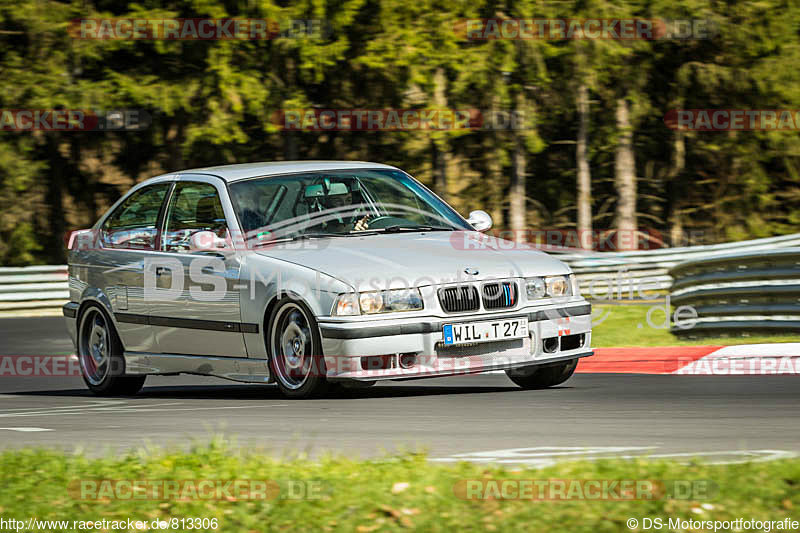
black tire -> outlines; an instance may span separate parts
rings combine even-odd
[[[78,317],[77,343],[78,347],[78,355],[82,378],[91,392],[100,396],[134,395],[140,391],[144,384],[147,376],[125,376],[124,349],[112,322],[105,311],[100,306],[92,304],[85,308]]]
[[[516,384],[524,389],[542,389],[558,385],[564,382],[572,376],[578,364],[578,359],[573,359],[564,362],[548,365],[524,367],[519,369],[514,369],[506,370],[507,376]]]
[[[270,370],[282,394],[289,398],[304,399],[324,396],[332,387],[326,378],[326,369],[318,325],[313,314],[303,302],[292,298],[284,298],[275,305],[268,322],[268,335],[266,340],[268,349]]]

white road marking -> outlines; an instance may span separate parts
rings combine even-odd
[[[709,464],[715,465],[736,464],[747,462],[764,462],[776,460],[796,458],[799,454],[795,452],[783,450],[738,450],[734,451],[722,451],[700,452],[693,453],[689,452],[647,455],[647,459],[702,459],[706,457],[730,456],[734,459],[724,460],[703,461]],[[636,456],[620,456],[621,459],[632,459],[637,458]]]
[[[183,402],[169,402],[148,404],[139,402],[132,403],[121,400],[95,400],[84,404],[53,407],[37,407],[8,409],[0,413],[0,418],[79,415],[83,415],[87,413],[112,413],[116,414],[135,413],[169,412],[174,411],[194,411],[255,408],[288,406],[288,404],[281,404],[266,406],[262,404],[238,406],[210,406],[176,407],[187,404]]]
[[[0,430],[4,430],[22,432],[40,432],[53,431],[53,429],[34,427],[0,427]]]
[[[605,457],[612,457],[616,454],[627,452],[645,451],[655,449],[655,447],[564,447],[547,446],[543,447],[516,448],[455,454],[448,457],[431,459],[431,461],[442,462],[454,462],[463,461],[483,463],[514,464],[522,464],[537,467],[553,466],[560,459],[589,460]]]
[[[643,458],[648,459],[671,459],[686,463],[694,459],[701,459],[705,464],[716,465],[735,464],[749,462],[761,462],[792,458],[800,456],[797,452],[782,450],[728,450],[651,454],[646,452],[658,447],[535,447],[494,450],[456,454],[446,457],[429,459],[434,462],[457,462],[462,461],[480,463],[489,463],[523,465],[535,468],[542,468],[555,465],[560,461],[573,460],[621,459],[626,460]]]
[[[82,404],[76,405],[59,406],[47,407],[48,410],[64,410],[84,408],[90,405],[113,405],[122,404],[125,402],[122,400],[95,400],[90,402]],[[24,407],[20,408],[15,408],[5,409],[5,411],[28,411],[34,409],[43,409],[41,408]]]

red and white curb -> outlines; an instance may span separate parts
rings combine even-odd
[[[727,346],[686,346],[652,347],[595,348],[593,357],[581,359],[576,372],[581,373],[624,373],[647,374],[711,375],[800,375],[800,343],[776,343]]]

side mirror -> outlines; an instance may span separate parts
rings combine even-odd
[[[229,250],[228,244],[226,240],[217,236],[213,231],[200,231],[191,235],[190,239],[191,251],[196,252],[220,252],[225,250]]]
[[[469,217],[467,221],[476,231],[483,232],[489,230],[492,226],[493,222],[491,216],[486,212],[482,210],[477,210],[470,212]]]

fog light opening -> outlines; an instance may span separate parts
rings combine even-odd
[[[404,369],[408,369],[412,367],[417,364],[417,355],[414,353],[403,353],[405,354],[400,354],[399,359],[399,363],[400,367]]]
[[[373,370],[388,370],[396,367],[395,361],[397,357],[393,354],[387,354],[389,355],[366,356],[361,357],[361,364],[362,370],[368,371]]]
[[[561,350],[564,351],[572,350],[580,348],[584,346],[586,338],[586,334],[576,334],[572,335],[564,336],[561,339]]]
[[[558,351],[559,345],[559,337],[551,337],[543,339],[543,351],[546,353],[554,353]]]

